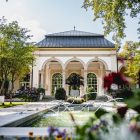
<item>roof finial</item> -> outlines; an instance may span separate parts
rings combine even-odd
[[[74,25],[74,31],[76,27]]]

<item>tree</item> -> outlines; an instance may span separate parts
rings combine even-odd
[[[20,78],[25,75],[25,74],[29,68],[29,67],[32,63],[34,59],[33,52],[34,49],[33,44],[27,42],[30,38],[31,36],[26,34],[29,32],[27,29],[19,27],[17,20],[10,23],[7,23],[6,19],[2,18],[1,20],[0,18],[0,79],[1,83],[0,90],[0,94],[4,93],[4,91],[3,90],[5,81],[9,80],[12,82],[12,86],[11,91],[11,93],[14,87],[14,83],[17,78]]]
[[[14,83],[18,78],[22,78],[24,76],[28,73],[30,72],[29,65],[31,65],[33,61],[33,59],[34,59],[32,54],[33,48],[32,46],[23,46],[25,47],[18,45],[20,46],[15,47],[12,51],[12,56],[13,54],[11,64],[10,74],[10,78],[12,83],[11,90],[15,89],[14,88]],[[16,65],[13,64],[17,63],[16,64]]]
[[[71,74],[66,80],[66,84],[70,85],[74,90],[80,87],[81,84],[83,87],[83,84],[84,86],[83,77],[78,74],[74,73],[75,74]]]
[[[124,29],[126,28],[125,17],[127,15],[129,15],[131,18],[136,17],[140,14],[140,0],[84,0],[84,2],[83,7],[86,9],[90,7],[91,7],[94,13],[94,20],[101,18],[103,22],[103,26],[105,35],[106,35],[112,32],[114,33],[113,38],[117,42],[121,41],[119,40],[125,37]]]
[[[139,81],[140,65],[140,52],[139,48],[140,44],[136,42],[128,41],[130,42],[126,42],[125,46],[124,44],[123,50],[120,54],[119,52],[119,56],[125,59],[126,63],[126,71],[125,73],[132,78],[133,78],[133,80],[137,83]]]

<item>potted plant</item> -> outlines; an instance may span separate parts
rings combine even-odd
[[[0,103],[4,104],[5,95],[4,97],[4,95],[0,95]]]
[[[83,78],[83,77],[78,74],[75,73],[71,75],[66,79],[66,85],[67,83],[70,87],[70,95],[73,96],[79,96],[80,92],[79,89],[81,85],[83,86],[84,85]]]
[[[64,88],[58,88],[56,91],[55,95],[55,99],[60,100],[66,100],[67,96],[66,97],[66,92]]]
[[[4,104],[5,96],[6,93],[8,92],[9,82],[8,80],[3,81],[5,82],[0,81],[0,103]]]

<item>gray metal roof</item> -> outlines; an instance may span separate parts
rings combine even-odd
[[[61,32],[59,33],[49,34],[45,36],[45,39],[44,39],[35,45],[39,46],[37,47],[50,48],[113,48],[116,46],[113,43],[104,38],[104,36],[99,34],[92,33],[80,31],[74,30],[70,30],[72,31]]]
[[[45,35],[48,36],[104,36],[102,35],[93,33],[81,31],[75,30],[72,30],[68,31],[56,33]]]

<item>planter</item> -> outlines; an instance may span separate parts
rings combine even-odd
[[[79,90],[71,90],[70,92],[70,96],[78,97],[80,94]]]
[[[44,93],[38,93],[40,94],[39,99],[41,101],[43,99]]]
[[[5,96],[0,96],[0,103],[4,103]]]
[[[78,98],[80,97],[77,98],[73,97],[69,97],[67,100],[67,102],[74,104],[83,104],[81,103],[85,102],[84,98]]]

